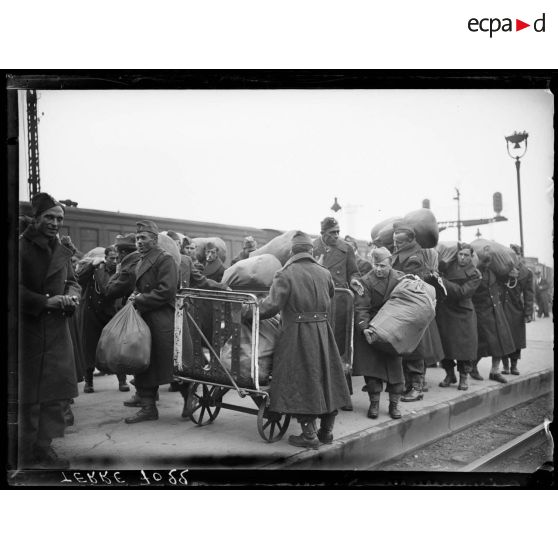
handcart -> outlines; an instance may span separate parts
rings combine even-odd
[[[176,382],[189,383],[186,399],[186,412],[193,422],[200,427],[214,422],[222,408],[257,415],[257,428],[260,435],[266,442],[275,442],[281,439],[287,430],[290,422],[290,416],[270,411],[270,380],[262,385],[259,372],[259,318],[258,297],[267,293],[259,291],[225,291],[184,288],[176,295],[174,339],[174,374]],[[345,371],[350,373],[352,362],[353,294],[347,289],[336,289],[336,299],[348,297],[347,312],[347,348],[343,357]],[[244,312],[251,311],[252,320],[251,325],[250,370],[242,370],[240,361],[242,316]],[[184,327],[185,320],[188,325],[189,333],[192,342],[193,362],[185,364],[183,356],[183,335],[189,334]],[[241,399],[249,397],[257,408],[243,406],[223,401],[224,396],[233,389]],[[231,343],[231,357],[229,367],[221,359],[221,350],[227,342]]]

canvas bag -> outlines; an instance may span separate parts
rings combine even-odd
[[[147,369],[150,363],[151,343],[151,333],[149,327],[132,304],[128,302],[108,323],[104,328],[97,346],[96,355],[96,367],[102,372],[133,374],[139,374]]]

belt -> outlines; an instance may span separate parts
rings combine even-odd
[[[328,321],[328,316],[327,312],[301,312],[294,315],[294,321],[299,323],[318,322]]]

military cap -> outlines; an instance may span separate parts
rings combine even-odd
[[[206,246],[205,244],[205,249],[206,251],[211,250],[216,250],[217,248],[217,246],[212,242],[207,242]]]
[[[115,241],[115,246],[117,250],[125,249],[129,249],[136,250],[135,237],[135,233],[129,233],[125,235],[117,235]]]
[[[306,245],[310,247],[314,246],[313,245],[311,238],[305,233],[301,231],[297,231],[293,237],[291,241],[292,246],[299,245]]]
[[[373,263],[380,263],[385,260],[391,257],[391,252],[387,248],[383,247],[379,247],[373,249],[370,253],[371,258]]]
[[[403,220],[399,220],[394,222],[393,227],[393,232],[395,233],[402,232],[406,232],[414,234],[414,230],[412,226],[410,224]]]
[[[136,233],[147,232],[157,235],[159,234],[159,230],[157,225],[153,221],[149,220],[144,220],[136,222],[137,229]]]
[[[458,251],[465,250],[469,250],[472,255],[474,251],[473,248],[470,244],[463,242],[458,242],[457,245]]]
[[[339,224],[337,220],[332,217],[325,217],[321,222],[321,232],[323,233],[330,232],[335,230],[339,231]]]
[[[256,243],[255,239],[251,236],[248,236],[244,238],[243,243],[243,248],[256,248]]]
[[[52,196],[45,192],[41,192],[32,197],[31,201],[32,213],[34,217],[37,217],[49,209],[56,206],[61,207],[65,213],[64,207],[52,197]]]

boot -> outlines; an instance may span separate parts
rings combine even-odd
[[[444,388],[449,387],[453,384],[457,383],[457,379],[455,373],[455,369],[453,366],[445,369],[446,373],[446,377],[439,384],[439,386]]]
[[[300,421],[302,432],[299,436],[290,435],[288,440],[288,444],[298,447],[314,449],[318,449],[320,442],[316,434],[316,430],[314,420],[306,420]]]
[[[499,373],[500,358],[494,357],[492,359],[492,366],[489,375],[489,379],[495,381],[502,383],[507,383],[507,381],[502,374]]]
[[[130,399],[123,402],[123,405],[129,407],[141,407],[141,401],[139,396],[137,392],[130,398]]]
[[[379,415],[379,409],[380,393],[369,393],[370,405],[367,413],[367,417],[371,419],[377,419]]]
[[[423,399],[423,394],[418,386],[413,386],[411,390],[409,392],[405,393],[401,399],[402,402],[411,402],[418,401]]]
[[[83,392],[88,394],[90,393],[94,393],[94,389],[92,380],[91,382],[86,381],[85,383]]]
[[[388,413],[392,419],[401,419],[402,417],[401,413],[398,407],[398,404],[401,398],[401,394],[397,394],[389,393],[389,404]]]
[[[483,381],[484,379],[480,374],[477,367],[477,366],[476,362],[472,367],[471,372],[470,370],[469,375],[473,380]]]
[[[333,440],[333,428],[335,421],[336,413],[331,413],[320,418],[320,427],[317,433],[318,440],[323,444],[331,444]]]
[[[74,425],[75,420],[69,401],[68,401],[64,403],[63,413],[65,426],[70,427]]]
[[[429,391],[428,385],[426,381],[426,377],[425,374],[424,374],[421,379],[421,390],[424,394],[425,393]],[[426,370],[427,366],[425,366],[425,372],[426,374]]]
[[[126,378],[126,374],[117,374],[118,381],[119,385],[119,391],[124,392],[129,392],[130,388],[127,383]]]
[[[464,391],[468,390],[467,376],[467,372],[461,372],[460,370],[459,375],[459,384],[457,389],[460,390]]]
[[[51,446],[41,447],[43,446],[36,446],[34,451],[35,465],[40,468],[51,469],[68,469],[70,465],[69,461],[59,457]]]
[[[508,357],[503,357],[502,359],[502,363],[503,369],[501,373],[504,375],[508,375],[510,374],[509,361]]]
[[[158,411],[156,406],[154,397],[141,397],[140,400],[141,404],[141,408],[134,416],[126,418],[125,421],[128,424],[132,424],[145,421],[158,420]]]
[[[510,360],[511,360],[511,367],[510,371],[512,375],[519,375],[520,373],[517,367],[517,363],[518,359],[512,357]]]

